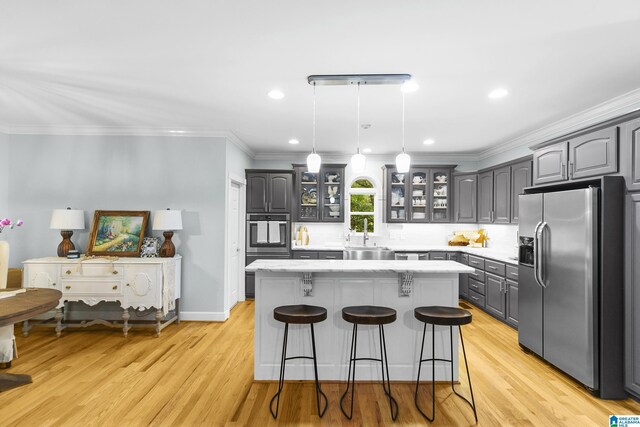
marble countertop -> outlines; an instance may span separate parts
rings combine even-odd
[[[518,260],[512,258],[516,256],[515,251],[511,252],[493,248],[473,248],[462,246],[434,245],[410,245],[399,243],[392,244],[383,244],[379,246],[391,249],[396,252],[426,252],[430,251],[451,252],[460,252],[491,259],[513,265],[518,265]],[[345,250],[345,246],[336,244],[324,245],[292,246],[292,250],[297,251],[341,251]],[[375,248],[373,245],[371,248]]]
[[[308,260],[287,259],[283,260],[257,260],[244,268],[246,272],[281,272],[304,273],[331,273],[335,272],[350,273],[354,272],[369,273],[403,273],[407,272],[418,273],[473,273],[475,269],[453,261],[427,261],[385,260]]]

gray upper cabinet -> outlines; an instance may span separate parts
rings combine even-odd
[[[621,171],[624,176],[628,191],[636,191],[640,190],[640,118],[624,124],[621,128],[620,158],[621,160]]]
[[[292,173],[277,174],[273,173],[269,174],[268,191],[268,212],[273,213],[288,213],[291,211],[292,185]]]
[[[460,223],[473,223],[477,222],[477,182],[478,178],[477,174],[471,174],[467,175],[458,175],[454,176],[454,221]]]
[[[565,140],[539,149],[534,152],[533,159],[533,181],[534,185],[538,185],[548,183],[566,180],[568,176],[567,172],[568,162],[568,153],[569,155],[568,144]]]
[[[269,174],[267,173],[247,173],[247,192],[246,209],[247,213],[263,213],[267,212],[267,198]]]
[[[618,171],[618,163],[617,142],[618,127],[614,126],[574,138],[569,141],[569,175],[571,179],[578,179],[615,173]]]
[[[480,223],[491,223],[493,219],[493,194],[494,188],[493,171],[489,171],[478,175],[478,200],[477,221]]]
[[[640,305],[640,194],[627,194],[626,199],[626,212],[625,269],[625,387],[640,396],[640,313],[638,309]]]
[[[497,223],[510,223],[511,213],[511,166],[506,166],[493,171],[493,191],[494,195],[493,208],[493,213],[492,222]]]
[[[247,184],[246,207],[247,213],[289,213],[291,209],[292,185],[292,173],[282,172],[284,173],[255,172],[251,171],[246,173]]]
[[[531,186],[532,170],[532,162],[529,160],[518,163],[511,166],[511,223],[517,223],[519,219],[519,195],[524,193],[523,189],[527,187]]]

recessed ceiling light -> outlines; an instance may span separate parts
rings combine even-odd
[[[291,139],[287,142],[292,145],[296,145],[299,144],[299,140],[295,139]]]
[[[428,138],[427,140],[426,138],[423,142],[424,145],[431,145],[435,143],[434,139]]]
[[[401,91],[405,93],[409,93],[414,92],[419,88],[418,84],[412,80],[407,81],[401,85]]]
[[[488,96],[491,99],[497,99],[502,98],[508,95],[509,93],[508,89],[502,88],[496,88],[489,93]]]
[[[272,89],[268,94],[268,95],[270,98],[278,100],[284,98],[284,93],[281,91],[276,89]]]
[[[372,151],[372,149],[370,148],[363,148],[362,151],[364,153],[371,153]]]

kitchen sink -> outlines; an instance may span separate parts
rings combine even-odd
[[[370,247],[352,247],[346,248],[343,252],[343,259],[348,260],[395,260],[395,252],[389,248],[381,247]]]

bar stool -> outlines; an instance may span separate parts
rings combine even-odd
[[[393,323],[396,319],[397,315],[396,310],[390,308],[377,306],[350,306],[342,309],[342,318],[346,321],[353,324],[352,340],[351,345],[349,365],[347,387],[340,400],[340,407],[343,414],[350,420],[352,420],[355,389],[355,373],[356,361],[363,360],[377,361],[381,362],[382,380],[383,389],[389,400],[391,416],[395,422],[398,414],[398,405],[395,399],[392,397],[389,376],[388,363],[386,352],[386,344],[383,325]],[[357,327],[359,324],[364,325],[378,325],[381,359],[371,358],[356,358],[357,342]],[[349,415],[345,410],[343,406],[343,402],[349,391],[351,388],[351,402]],[[385,381],[385,369],[386,371],[386,384]]]
[[[275,320],[285,323],[285,327],[279,380],[278,385],[278,390],[270,402],[270,411],[273,418],[277,418],[279,407],[280,394],[281,394],[284,384],[285,365],[287,360],[298,359],[309,359],[313,360],[315,377],[316,397],[319,417],[323,416],[328,406],[328,400],[326,395],[322,391],[318,379],[318,373],[316,355],[314,324],[326,320],[327,316],[327,310],[322,307],[306,305],[290,305],[276,307],[273,312]],[[302,356],[286,357],[289,324],[309,324],[311,330],[312,350],[313,356]],[[320,394],[324,399],[324,409],[321,410],[320,399]],[[273,400],[276,400],[276,408],[274,413],[273,406]]]
[[[414,310],[415,318],[424,323],[421,352],[414,399],[416,407],[420,412],[428,421],[433,422],[435,418],[435,361],[440,361],[449,362],[451,367],[451,385],[453,392],[464,400],[472,407],[476,423],[478,421],[472,387],[461,328],[461,325],[469,324],[472,320],[472,316],[470,312],[461,308],[436,306],[428,306],[426,307],[419,307]],[[458,326],[460,337],[471,395],[471,402],[455,390],[454,383],[453,354],[453,337],[452,330],[453,326]],[[421,364],[427,361],[432,361],[432,414],[430,418],[423,412],[418,403],[418,390],[420,379]],[[435,325],[449,326],[450,332],[451,354],[452,359],[445,359],[435,358]],[[432,324],[432,358],[428,359],[423,359],[424,346],[427,324]]]

